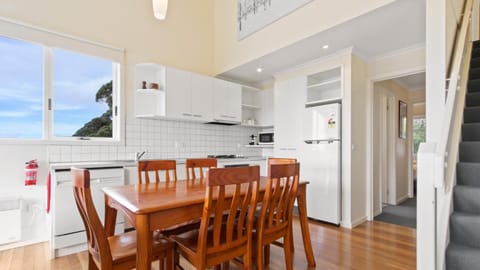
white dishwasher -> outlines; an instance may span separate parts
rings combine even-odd
[[[52,171],[52,182],[51,186],[52,196],[51,229],[51,241],[50,243],[51,257],[63,256],[81,251],[87,248],[87,242],[85,228],[75,202],[73,191],[72,176],[71,178],[70,169],[57,169]],[[89,168],[91,181],[90,186],[93,201],[98,214],[103,224],[105,211],[104,202],[104,194],[101,188],[115,186],[124,185],[124,167],[101,167],[99,168]],[[118,213],[116,223],[115,232],[123,232],[124,224],[123,216]]]

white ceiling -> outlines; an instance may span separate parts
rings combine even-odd
[[[392,80],[394,81],[410,91],[414,91],[423,90],[425,89],[425,73],[423,72],[424,73],[420,73],[402,77],[396,78]]]
[[[425,44],[425,0],[398,0],[390,4],[373,11],[293,44],[223,73],[219,77],[254,85],[273,79],[272,75],[283,70],[308,62],[314,59],[329,55],[347,48],[353,47],[354,53],[368,60],[405,48]],[[257,67],[262,67],[263,73],[256,72]],[[328,49],[321,49],[324,44],[330,45]]]

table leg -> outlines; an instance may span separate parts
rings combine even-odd
[[[309,267],[315,267],[315,259],[313,253],[309,229],[308,224],[308,220],[306,206],[306,185],[299,185],[297,195],[297,200],[299,216],[304,247],[305,253],[308,263]]]
[[[149,221],[149,215],[137,215],[136,222],[137,239],[136,270],[150,270],[151,268],[152,254],[153,234],[150,230]]]
[[[116,221],[117,211],[115,208],[110,207],[109,202],[109,197],[107,196],[105,196],[105,231],[108,237],[109,236],[113,236],[115,232],[115,225]]]

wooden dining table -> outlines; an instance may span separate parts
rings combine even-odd
[[[147,183],[103,188],[105,196],[105,229],[108,237],[114,235],[116,217],[118,211],[135,227],[137,234],[137,249],[136,270],[151,270],[153,231],[167,228],[190,221],[195,220],[201,217],[205,198],[206,181],[198,180],[180,180],[172,182]],[[309,266],[314,267],[315,263],[311,242],[306,207],[306,189],[308,182],[301,181],[299,185],[296,199],[297,203],[305,254]],[[259,192],[259,198],[262,198],[266,187],[267,178],[261,176]]]

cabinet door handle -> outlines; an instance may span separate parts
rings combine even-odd
[[[203,116],[199,114],[195,114],[192,116],[197,117],[201,117]]]
[[[183,116],[192,116],[192,114],[188,113],[182,113]]]

